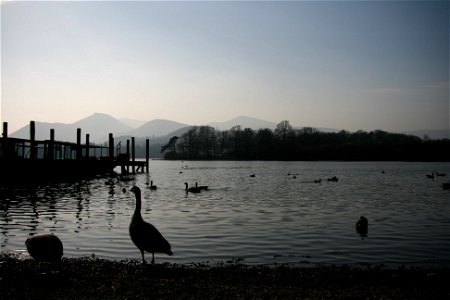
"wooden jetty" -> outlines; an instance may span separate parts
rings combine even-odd
[[[113,134],[109,134],[108,147],[89,143],[90,135],[86,133],[86,139],[83,145],[81,141],[81,128],[77,129],[77,143],[55,141],[55,129],[50,130],[49,140],[35,140],[35,121],[30,121],[30,139],[8,138],[8,122],[3,122],[3,133],[0,142],[0,176],[1,182],[18,181],[25,180],[30,181],[44,179],[55,179],[71,177],[83,178],[98,175],[114,174],[114,169],[120,166],[122,174],[141,172],[149,172],[149,139],[146,140],[146,161],[137,161],[135,157],[135,146],[134,137],[131,138],[131,152],[130,148],[130,141],[127,140],[126,152],[122,153],[120,143],[115,146]]]

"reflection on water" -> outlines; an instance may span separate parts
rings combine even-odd
[[[163,255],[158,260],[181,263],[238,260],[247,263],[278,263],[285,262],[306,263],[391,263],[412,264],[434,262],[450,263],[450,235],[449,192],[440,187],[449,177],[439,177],[431,181],[424,175],[434,171],[450,174],[449,163],[298,162],[208,162],[152,161],[150,165],[151,173],[120,178],[99,178],[71,183],[53,183],[48,185],[1,187],[0,206],[0,251],[21,251],[25,249],[24,242],[28,236],[49,232],[57,234],[64,243],[64,255],[76,257],[93,255],[111,259],[140,259],[140,254],[129,238],[128,227],[135,204],[134,196],[129,190],[135,184],[141,186],[143,199],[142,214],[145,220],[154,224],[171,243],[175,255],[170,257]],[[355,224],[361,215],[368,218],[371,230],[363,240],[355,230]],[[184,182],[209,186],[208,190],[195,194],[184,192]],[[158,186],[157,191],[149,188],[151,181]],[[339,181],[326,181],[336,175]]]

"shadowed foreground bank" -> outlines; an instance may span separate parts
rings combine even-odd
[[[159,264],[142,266],[139,261],[116,261],[82,258],[64,258],[59,272],[48,272],[45,265],[38,271],[33,259],[20,260],[9,256],[0,256],[0,298],[5,299],[187,299],[347,299],[450,299],[450,268],[424,269],[388,269],[378,266],[367,267],[325,266],[298,268],[283,266],[248,266],[237,264],[226,264],[214,266],[198,265]]]

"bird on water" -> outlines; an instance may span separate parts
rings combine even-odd
[[[368,220],[364,216],[360,216],[360,218],[356,223],[355,228],[358,234],[362,237],[367,237],[368,229]]]
[[[195,185],[195,187],[200,189],[201,190],[208,190],[208,186],[204,185],[200,185],[199,187],[198,182],[196,182]]]
[[[200,193],[202,189],[201,188],[197,186],[198,187],[189,187],[187,182],[183,183],[185,184],[185,191],[187,192],[196,193]]]
[[[152,253],[152,259],[151,263],[154,264],[154,253],[164,253],[168,255],[172,255],[171,246],[169,243],[162,235],[153,225],[149,223],[144,221],[141,214],[141,191],[139,187],[133,186],[130,190],[135,194],[136,202],[135,210],[129,227],[129,232],[131,239],[135,245],[140,251],[142,256],[143,264],[147,263],[146,262],[144,256],[144,251]]]
[[[155,185],[153,185],[153,181],[151,181],[149,188],[151,190],[157,190],[157,186]]]
[[[50,234],[44,234],[42,235],[37,235],[26,239],[25,244],[28,252],[36,261],[41,262],[60,262],[63,254],[63,245],[60,239],[56,235]]]

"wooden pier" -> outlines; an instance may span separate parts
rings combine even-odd
[[[137,161],[135,157],[135,146],[134,137],[131,138],[131,150],[129,139],[124,153],[120,144],[115,145],[113,134],[109,134],[108,146],[95,145],[90,143],[90,135],[86,133],[85,144],[81,140],[81,129],[77,128],[77,143],[55,141],[55,129],[50,129],[49,140],[35,140],[35,121],[30,121],[30,139],[8,138],[8,122],[3,122],[3,133],[0,142],[0,181],[15,181],[24,179],[31,180],[45,178],[87,177],[98,175],[113,174],[116,167],[120,167],[122,174],[134,174],[138,172],[149,172],[149,139],[146,140],[146,159]]]

